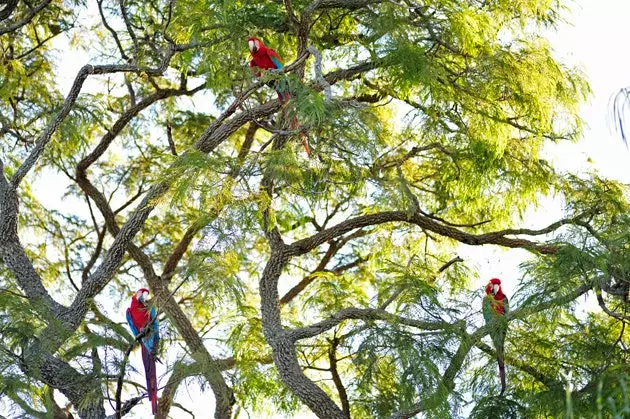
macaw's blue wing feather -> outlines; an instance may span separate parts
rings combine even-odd
[[[276,68],[277,69],[281,69],[284,67],[282,63],[279,59],[274,56],[272,56],[270,57]]]
[[[131,316],[130,309],[127,309],[126,314],[127,321],[130,328],[134,336],[137,336],[139,333],[138,329],[136,328],[134,324]]]
[[[155,308],[156,307],[152,307],[150,313],[150,318],[152,322],[152,327],[155,334],[155,335],[159,337],[159,329],[157,317],[157,312]]]
[[[149,333],[143,340],[145,346],[152,354],[156,354],[157,352],[159,340],[159,326],[157,318],[157,312],[155,308],[156,307],[152,307],[150,313],[150,325],[151,329]]]

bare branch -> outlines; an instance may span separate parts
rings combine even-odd
[[[616,319],[623,321],[628,321],[630,320],[630,316],[628,316],[616,313],[608,308],[606,305],[602,295],[601,289],[600,289],[598,285],[595,289],[596,298],[598,302],[599,305],[606,314]]]
[[[119,7],[129,35],[131,37],[134,47],[134,57],[132,62],[136,62],[139,52],[138,41],[137,37],[134,32],[129,18],[125,4],[125,0],[119,0]]]
[[[324,92],[326,102],[330,102],[332,95],[331,86],[322,74],[322,54],[312,45],[307,47],[307,51],[315,57],[315,73],[317,82],[319,86]]]
[[[43,1],[30,10],[26,16],[20,20],[12,24],[6,26],[0,27],[0,35],[11,32],[15,31],[23,26],[27,24],[42,10],[49,4],[51,3],[51,0],[43,0]]]
[[[173,139],[172,133],[172,129],[171,125],[167,123],[166,126],[168,144],[172,154],[175,156],[178,156],[176,149],[175,143]]]
[[[104,26],[111,34],[124,61],[131,64],[131,59],[127,55],[121,43],[117,33],[108,23],[105,17],[103,10],[102,3],[103,5],[103,0],[97,0],[97,4],[99,9],[100,16]]]
[[[171,97],[184,96],[191,96],[203,89],[203,84],[191,90],[181,89],[161,89],[144,98],[125,111],[109,130],[104,135],[95,149],[78,163],[76,171],[77,178],[82,177],[82,174],[86,169],[103,155],[113,141],[128,124],[135,117],[142,111],[158,101]]]
[[[334,314],[326,320],[304,327],[292,330],[287,333],[287,337],[293,341],[304,339],[316,336],[336,326],[342,322],[349,319],[370,321],[371,320],[381,320],[393,323],[401,324],[424,330],[445,330],[455,326],[446,322],[431,322],[407,318],[392,314],[384,310],[376,309],[363,309],[351,307],[342,310]]]
[[[328,355],[331,375],[336,388],[338,392],[342,407],[342,410],[345,415],[347,419],[350,419],[350,406],[346,390],[344,386],[338,371],[337,364],[337,348],[339,344],[339,341],[336,336],[331,340]]]
[[[345,221],[333,227],[323,230],[312,236],[295,242],[288,246],[288,256],[298,256],[308,252],[322,244],[348,232],[355,229],[373,225],[377,225],[392,222],[406,222],[417,225],[424,229],[459,241],[465,244],[473,245],[494,244],[506,247],[531,249],[544,254],[552,254],[557,252],[557,245],[535,243],[524,239],[510,238],[504,236],[517,234],[534,235],[540,235],[548,233],[563,225],[571,223],[572,219],[561,220],[541,230],[519,229],[511,229],[481,234],[470,234],[447,225],[442,224],[417,212],[410,215],[406,212],[400,211],[389,211],[356,217]]]

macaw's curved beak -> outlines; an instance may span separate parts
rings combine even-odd
[[[258,49],[258,48],[255,41],[251,40],[248,41],[250,51],[253,53],[256,53]]]
[[[149,297],[149,293],[145,291],[144,292],[143,291],[139,297],[138,296],[138,301],[142,303],[143,304],[145,304]]]
[[[496,294],[496,285],[491,282],[489,282],[486,286],[486,292],[489,293]]]

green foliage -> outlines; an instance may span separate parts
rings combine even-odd
[[[386,417],[402,409],[410,409],[417,401],[417,396],[421,394],[420,401],[427,410],[438,416],[449,414],[450,409],[446,399],[439,400],[431,399],[434,390],[442,386],[439,366],[451,353],[445,348],[449,346],[444,338],[412,333],[396,328],[383,328],[372,325],[371,330],[361,336],[354,361],[359,377],[357,388],[359,399],[366,400],[358,406],[371,417]]]
[[[515,419],[523,417],[527,417],[526,410],[522,406],[515,402],[504,398],[494,396],[491,396],[480,399],[471,412],[470,417],[472,419],[492,418],[503,419]]]

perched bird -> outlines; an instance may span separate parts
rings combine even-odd
[[[250,67],[264,70],[277,69],[281,69],[284,67],[282,59],[278,53],[272,49],[266,47],[259,38],[251,37],[247,39],[252,58],[249,63]],[[277,93],[281,103],[287,103],[291,98],[291,94],[288,87],[285,82],[279,81],[274,81],[273,86]],[[306,153],[310,156],[310,148],[306,136],[301,133],[300,136]],[[299,129],[299,123],[296,116],[292,122],[291,129]],[[258,72],[256,74],[259,78],[262,74]]]
[[[505,315],[509,309],[509,304],[508,299],[501,289],[501,280],[494,278],[485,286],[486,295],[483,302],[483,314],[486,324],[490,326],[490,335],[495,347],[499,368],[499,372],[501,383],[501,391],[500,395],[504,394],[506,387],[504,353],[504,345],[507,328],[507,323],[505,319]]]
[[[248,41],[249,48],[252,58],[249,63],[250,67],[257,68],[264,70],[277,69],[281,69],[284,67],[282,59],[278,53],[272,49],[266,47],[258,38],[250,37]],[[286,103],[291,97],[290,93],[287,86],[282,86],[278,83],[275,83],[274,88],[275,86],[279,98],[282,103]],[[259,78],[262,74],[258,72],[256,74]]]
[[[127,310],[126,315],[129,326],[135,337],[142,333],[141,342],[142,356],[145,372],[148,396],[152,404],[152,411],[154,415],[157,413],[157,390],[156,363],[159,338],[157,315],[155,307],[148,307],[149,290],[141,287],[134,295],[131,301],[131,305]]]

